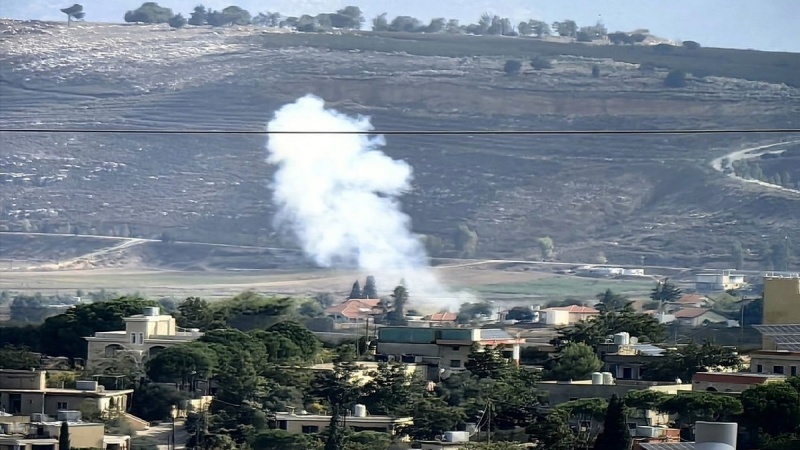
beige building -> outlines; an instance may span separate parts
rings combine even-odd
[[[167,347],[196,340],[204,334],[196,329],[185,330],[177,328],[175,318],[169,315],[160,315],[158,307],[149,307],[144,309],[143,314],[124,318],[125,324],[125,330],[102,332],[95,333],[93,337],[87,337],[88,345],[87,367],[97,367],[119,358],[130,358],[137,364],[141,364],[161,350]]]
[[[464,371],[473,344],[483,347],[502,347],[505,357],[517,363],[519,362],[520,346],[526,340],[513,337],[503,330],[498,329],[415,327],[383,327],[378,329],[378,338],[376,359],[385,361],[391,359],[407,363],[428,366],[427,378],[433,380],[453,372]]]
[[[125,411],[128,403],[128,398],[134,390],[106,390],[95,381],[79,381],[76,389],[46,388],[46,371],[4,370],[0,370],[0,411],[14,415],[29,415],[35,413],[41,413],[55,417],[59,411],[68,410],[77,410],[90,405],[95,407],[101,412],[107,412],[112,410]]]
[[[572,306],[546,308],[539,311],[543,322],[548,325],[557,326],[561,326],[570,325],[587,320],[595,316],[599,315],[599,311],[595,308],[576,305],[570,305]]]
[[[767,350],[783,349],[788,350],[800,350],[800,277],[768,277],[764,277],[763,306],[763,320],[761,326],[756,326],[762,333],[762,349]],[[777,345],[775,337],[770,334],[784,334],[792,333],[799,339],[795,345],[790,344],[795,340],[790,339],[787,345]],[[778,333],[772,333],[762,328],[767,325],[796,325],[793,330],[774,330]]]
[[[413,425],[413,417],[403,417],[399,418],[387,416],[376,416],[368,415],[364,405],[356,405],[352,414],[343,418],[343,425],[355,431],[369,431],[384,432],[395,436],[402,427]],[[274,414],[277,428],[295,434],[309,434],[318,433],[328,428],[332,416],[290,412],[279,412]]]
[[[16,415],[10,420],[6,417],[0,417],[0,450],[57,450],[61,427],[61,422],[21,422],[13,420],[20,418]],[[130,437],[121,435],[105,435],[104,423],[90,423],[75,421],[68,421],[70,446],[74,448],[87,448],[109,450],[128,450],[130,446]]]
[[[750,368],[751,372],[756,373],[795,376],[799,374],[798,368],[800,367],[800,351],[771,351],[763,350],[754,352],[750,354]]]
[[[693,390],[698,391],[733,393],[740,393],[749,388],[768,383],[777,382],[784,382],[787,378],[782,375],[776,375],[742,372],[726,373],[700,372],[693,375],[692,384]]]

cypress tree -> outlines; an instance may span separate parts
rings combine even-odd
[[[632,443],[632,439],[626,421],[625,408],[623,399],[614,394],[610,399],[605,418],[603,431],[598,436],[594,446],[594,450],[630,450]]]
[[[59,450],[70,450],[69,427],[67,421],[62,421],[60,430],[59,434],[58,445]]]

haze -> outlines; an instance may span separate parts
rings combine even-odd
[[[409,15],[425,20],[435,17],[455,18],[467,23],[475,22],[480,14],[487,11],[510,18],[516,23],[520,20],[534,18],[549,22],[569,18],[577,21],[579,25],[590,25],[601,19],[611,31],[628,31],[638,28],[648,28],[654,35],[673,40],[695,40],[706,46],[796,52],[800,52],[800,29],[797,25],[797,19],[800,15],[800,2],[793,0],[755,0],[731,2],[726,0],[675,0],[668,2],[660,0],[607,0],[600,2],[596,0],[443,0],[436,2],[425,0],[383,0],[379,2],[359,0],[275,0],[267,3],[255,0],[163,0],[159,3],[185,15],[199,2],[216,9],[235,4],[256,13],[267,10],[280,12],[286,15],[316,14],[335,10],[350,4],[360,6],[368,19],[386,11],[389,16]],[[63,20],[63,15],[58,10],[72,4],[73,0],[4,0],[0,5],[0,17],[20,19]],[[108,22],[121,22],[124,12],[142,5],[142,0],[82,0],[89,21]]]

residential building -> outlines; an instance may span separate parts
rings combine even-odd
[[[433,314],[425,320],[430,320],[431,326],[450,327],[454,327],[456,323],[458,317],[456,313],[445,311]]]
[[[344,302],[330,307],[326,309],[326,315],[337,322],[362,322],[366,321],[371,317],[380,313],[379,306],[381,301],[378,299],[349,299]]]
[[[695,327],[713,323],[727,323],[727,318],[714,312],[710,309],[706,308],[685,308],[674,312],[673,316],[681,325]]]
[[[800,276],[784,277],[777,277],[769,276],[764,278],[763,303],[763,325],[798,325],[791,333],[800,335]],[[785,349],[790,350],[795,350],[794,345],[787,345],[777,346],[774,333],[762,333],[762,349],[767,350]]]
[[[757,373],[739,372],[699,372],[694,374],[692,381],[692,390],[699,391],[734,393],[739,393],[752,387],[768,383],[777,382],[784,382],[786,378],[784,375],[761,374]]]
[[[85,338],[88,342],[88,350],[87,367],[98,367],[120,358],[132,358],[135,363],[141,364],[164,348],[198,339],[204,334],[195,328],[186,330],[178,328],[174,317],[160,314],[158,307],[149,307],[144,309],[143,314],[124,318],[125,330],[102,332],[97,332],[94,336]]]
[[[54,420],[30,421],[28,417],[21,417],[26,420],[19,421],[20,416],[13,416],[12,420],[3,420],[9,418],[0,416],[0,449],[27,450],[58,450],[58,441],[61,431],[61,423],[66,421],[69,428],[70,448],[87,448],[109,450],[128,450],[130,446],[130,436],[124,435],[106,435],[104,423],[90,423],[80,421],[80,411],[62,411],[58,420]]]
[[[701,292],[718,291],[724,291],[734,289],[739,289],[745,286],[744,275],[735,275],[728,271],[722,271],[720,272],[716,272],[702,273],[695,276],[695,286],[696,290]]]
[[[679,308],[700,308],[708,306],[709,302],[708,298],[704,295],[698,294],[685,294],[673,304]]]
[[[343,425],[357,432],[362,431],[369,431],[384,432],[395,436],[399,429],[413,424],[413,417],[394,417],[368,414],[364,405],[355,405],[353,412],[342,419]],[[293,434],[308,434],[319,433],[329,427],[332,417],[328,415],[310,414],[304,412],[298,413],[291,411],[275,413],[274,418],[278,428]]]
[[[779,375],[796,376],[800,374],[799,368],[800,366],[800,351],[774,351],[762,350],[750,353],[750,372],[755,373],[772,374]]]
[[[444,370],[444,377],[449,372],[465,370],[465,366],[473,344],[483,347],[503,346],[504,355],[515,363],[519,363],[520,345],[525,341],[512,336],[505,331],[499,329],[453,328],[382,327],[378,329],[377,353],[376,358],[391,359],[430,366],[433,370],[428,371],[428,379],[438,379]]]
[[[665,354],[666,350],[660,347],[650,344],[629,343],[636,338],[624,336],[622,342],[607,343],[598,345],[598,355],[604,364],[604,370],[611,373],[614,378],[622,380],[642,380],[645,370],[646,365],[655,359],[661,357]],[[620,335],[627,335],[627,333],[619,333],[615,338]]]
[[[553,326],[561,326],[574,324],[586,320],[599,314],[597,309],[590,307],[575,305],[561,307],[553,307],[539,310],[544,323]]]
[[[77,410],[88,405],[94,406],[102,413],[115,410],[126,411],[129,396],[134,392],[130,389],[124,390],[106,390],[95,381],[79,381],[76,389],[46,388],[46,371],[8,370],[0,370],[0,411],[17,415],[28,415],[34,413],[41,413],[55,417],[60,410]]]
[[[615,394],[622,397],[630,391],[643,390],[650,390],[675,395],[683,391],[692,391],[692,385],[666,382],[653,382],[626,380],[615,380],[608,375],[604,380],[584,380],[564,382],[556,381],[544,381],[537,383],[537,388],[541,391],[547,393],[547,407],[554,407],[569,401],[585,398],[609,398]],[[669,422],[669,416],[655,411],[637,411],[628,418],[630,427],[665,425]]]

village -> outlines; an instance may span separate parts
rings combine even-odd
[[[127,297],[75,306],[46,320],[39,330],[2,328],[3,364],[0,375],[0,449],[55,449],[67,432],[70,448],[121,450],[152,448],[225,448],[245,444],[254,449],[317,448],[339,430],[346,446],[361,439],[362,448],[470,449],[475,448],[562,448],[595,441],[617,400],[625,405],[624,423],[635,449],[655,450],[721,435],[733,449],[737,439],[751,439],[754,419],[741,405],[755,395],[773,395],[792,386],[800,397],[800,276],[764,276],[762,298],[744,300],[734,294],[746,285],[744,277],[697,278],[695,293],[685,293],[666,278],[655,285],[649,306],[609,291],[599,293],[593,304],[500,308],[465,303],[458,312],[445,311],[424,315],[403,305],[414,305],[401,285],[389,297],[371,298],[375,277],[368,278],[363,290],[357,282],[347,301],[310,300],[297,307],[291,299],[270,299],[251,292],[218,306],[190,297],[171,314],[151,302]],[[696,329],[741,330],[754,327],[761,336],[758,347],[726,343],[686,341],[679,333]],[[730,319],[713,304],[730,296],[741,310],[739,321]],[[63,341],[33,344],[31,332],[48,341],[57,322]],[[220,424],[231,417],[251,430],[235,430]],[[754,322],[745,305],[760,304],[760,317]],[[567,435],[542,431],[562,422]],[[473,399],[468,392],[489,382]],[[115,321],[124,326],[107,329]]]

